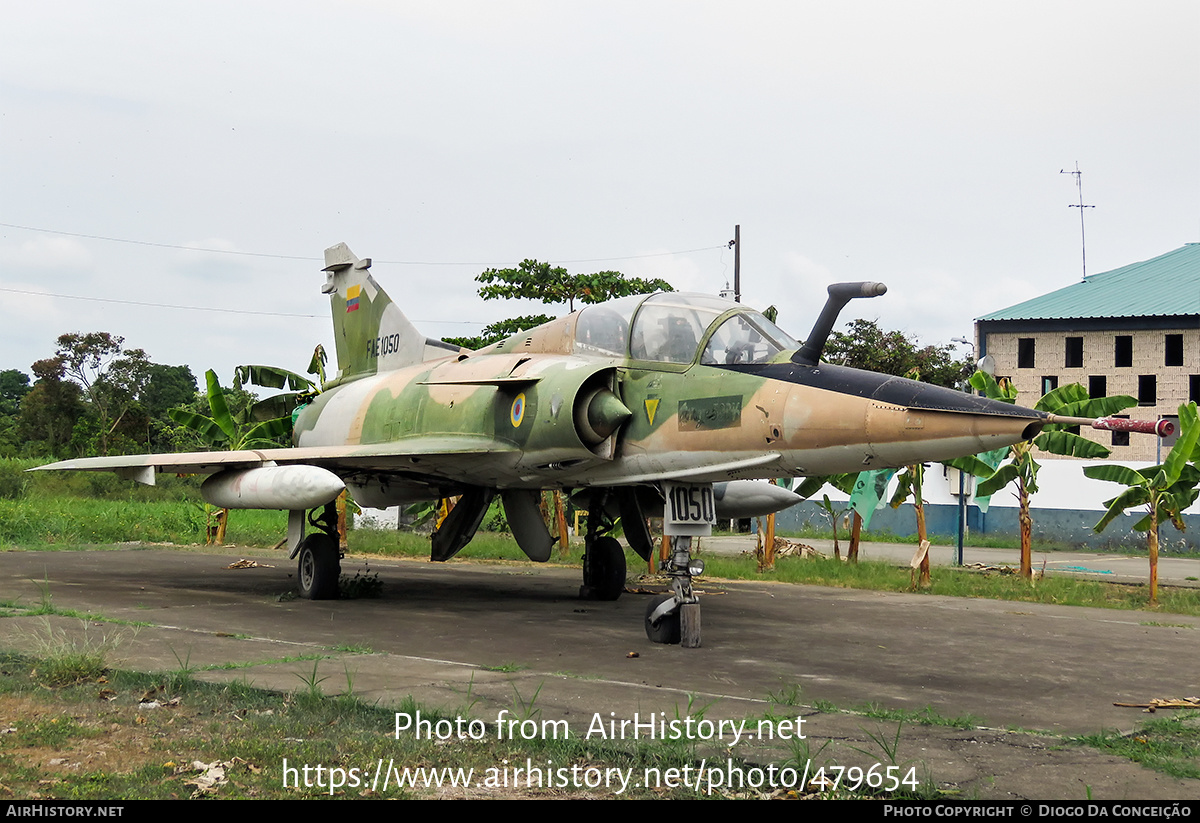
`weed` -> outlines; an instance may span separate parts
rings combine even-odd
[[[1188,624],[1171,623],[1154,621],[1141,621],[1138,625],[1161,627],[1167,627],[1189,629],[1196,628],[1192,625]]]
[[[1173,717],[1156,719],[1147,723],[1136,731],[1126,735],[1104,730],[1096,734],[1075,738],[1073,742],[1102,750],[1128,759],[1177,778],[1200,779],[1200,712],[1185,711]]]
[[[510,685],[514,693],[513,712],[519,724],[529,720],[533,720],[541,714],[541,708],[534,708],[544,682],[540,683],[531,697],[527,701],[522,697],[514,682],[510,681]]]
[[[344,672],[347,684],[346,690],[338,697],[354,699],[354,674],[357,672],[352,672],[344,661],[343,664]],[[314,666],[314,677],[315,675],[315,664]]]
[[[816,700],[813,707],[820,713],[833,714],[841,713],[841,709],[837,705],[830,701],[826,700]]]
[[[688,718],[692,718],[694,722],[698,723],[702,721],[708,709],[712,707],[716,701],[711,701],[703,706],[696,708],[696,704],[698,700],[698,696],[693,693],[688,693],[685,715],[682,719],[679,714],[678,704],[675,709],[676,719],[682,720]]]
[[[353,577],[343,574],[338,578],[339,594],[341,599],[379,598],[382,594],[383,584],[378,572],[371,572],[368,563],[364,562],[363,570],[356,570]]]
[[[303,654],[270,659],[248,660],[238,662],[230,661],[210,664],[201,668],[206,671],[214,671],[233,670],[251,668],[276,663],[285,663],[309,661],[319,661],[326,658],[323,654]]]
[[[878,746],[891,766],[899,767],[905,765],[897,761],[897,757],[903,724],[903,719],[897,723],[896,734],[890,737],[884,733],[881,728],[873,732],[869,731],[860,727],[861,731],[874,743]],[[874,757],[873,753],[861,748],[850,746],[856,751],[869,757]]]
[[[473,696],[474,678],[474,671],[472,671],[465,694],[466,701],[459,713],[462,716],[469,716],[475,705],[479,702],[480,698]]]
[[[481,668],[486,671],[504,673],[513,673],[527,669],[529,666],[512,662],[508,662],[494,666],[482,666]]]
[[[178,664],[178,668],[169,673],[168,689],[176,690],[181,689],[191,684],[197,668],[190,664],[191,648],[190,646],[183,658],[179,654],[172,645],[170,649]]]
[[[46,620],[44,633],[36,639],[36,655],[41,659],[36,672],[48,685],[62,687],[101,679],[107,670],[108,664],[107,658],[119,644],[120,638],[114,635],[105,636],[97,630],[91,630],[87,621],[81,621],[83,632],[81,637],[73,637],[64,629],[56,629]]]
[[[859,728],[880,751],[890,767],[894,767],[899,770],[916,762],[915,760],[899,761],[899,751],[904,721],[899,720],[894,734],[888,734],[881,727],[873,732],[861,727]],[[922,777],[912,789],[903,789],[907,781],[907,775],[901,785],[902,794],[910,792],[918,798],[929,799],[940,796],[927,764],[921,761]],[[875,752],[862,748],[851,746],[850,748],[872,759],[877,758]],[[911,773],[915,781],[915,771]]]
[[[314,665],[311,673],[307,675],[296,673],[295,674],[305,685],[305,696],[313,700],[320,700],[324,695],[320,687],[321,683],[328,679],[328,676],[318,678],[316,673],[321,659],[314,660]]]
[[[883,708],[879,703],[871,703],[858,710],[864,716],[874,719],[915,723],[928,726],[942,726],[960,729],[966,729],[975,728],[982,724],[982,719],[971,715],[965,715],[949,718],[942,715],[930,705],[920,710],[889,709]]]
[[[830,740],[826,739],[814,753],[811,748],[811,739],[806,736],[802,738],[792,738],[789,742],[791,757],[782,765],[786,766],[791,765],[798,769],[802,770],[816,758],[820,756],[830,744]],[[828,759],[824,765],[828,765]]]
[[[776,705],[791,706],[800,706],[801,688],[798,684],[793,683],[782,687],[778,691],[774,692],[769,691],[767,695],[768,701]]]
[[[44,576],[43,581],[31,581],[39,588],[39,605],[31,611],[31,614],[42,615],[54,614],[54,610],[51,592],[47,574],[44,570]]]
[[[353,654],[374,654],[375,652],[371,647],[363,645],[344,644],[325,647],[332,651]]]
[[[53,717],[44,717],[32,720],[17,720],[14,725],[15,743],[22,747],[33,747],[42,746],[55,749],[61,748],[71,738],[87,734],[82,726],[73,718],[67,715],[57,715]]]

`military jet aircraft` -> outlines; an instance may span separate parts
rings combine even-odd
[[[654,293],[593,305],[475,352],[421,336],[369,272],[371,264],[341,243],[325,251],[325,282],[335,331],[338,373],[295,419],[293,448],[92,458],[62,461],[42,469],[105,470],[151,485],[157,472],[208,473],[201,494],[217,507],[288,509],[290,556],[298,557],[300,594],[313,599],[336,597],[340,563],[332,501],[347,487],[359,504],[377,508],[461,494],[461,498],[432,538],[431,559],[444,562],[466,546],[498,493],[517,543],[535,562],[549,559],[553,541],[537,507],[543,489],[574,490],[589,509],[581,597],[615,600],[625,588],[625,552],[609,533],[620,519],[629,547],[646,559],[654,549],[645,519],[661,511],[672,542],[672,592],[651,602],[644,621],[651,640],[699,645],[699,612],[691,578],[703,569],[691,556],[691,536],[708,533],[716,517],[744,517],[779,510],[799,499],[789,491],[745,480],[858,471],[966,456],[1032,438],[1050,423],[1085,423],[905,379],[821,363],[820,354],[838,313],[850,299],[884,294],[879,282],[830,285],[828,301],[803,346],[755,310],[705,294]]]

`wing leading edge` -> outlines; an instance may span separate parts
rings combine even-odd
[[[428,463],[429,458],[438,458],[438,469],[487,458],[508,456],[520,452],[516,447],[483,437],[441,435],[436,437],[409,438],[401,443],[384,444],[304,447],[232,451],[219,451],[82,458],[66,460],[34,468],[29,471],[110,471],[152,486],[155,473],[208,474],[229,470],[255,468],[273,465],[316,465],[344,476],[366,471],[417,471],[427,474],[441,474]]]

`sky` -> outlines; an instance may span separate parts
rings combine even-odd
[[[679,289],[715,293],[733,279],[733,227],[740,224],[743,302],[779,308],[780,326],[804,338],[832,281],[880,280],[888,294],[849,305],[841,318],[865,317],[934,345],[971,335],[973,318],[1072,283],[1081,275],[1080,210],[1074,168],[1082,169],[1088,272],[1107,271],[1200,240],[1200,3],[1186,2],[698,2],[380,1],[205,3],[48,0],[6,8],[6,47],[0,51],[0,368],[28,369],[65,332],[111,331],[158,363],[215,369],[227,384],[237,363],[265,363],[303,371],[316,343],[334,350],[321,259],[323,248],[343,241],[374,262],[373,274],[421,331],[432,337],[472,335],[490,321],[543,308],[479,300],[475,275],[533,257],[579,272],[606,270],[666,279]]]

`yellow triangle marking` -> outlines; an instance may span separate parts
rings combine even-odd
[[[649,398],[644,401],[649,423],[653,426],[654,420],[659,403],[659,398]]]

